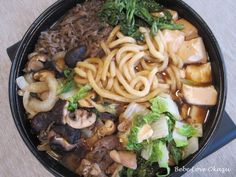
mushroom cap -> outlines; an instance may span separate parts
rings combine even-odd
[[[50,145],[51,149],[56,151],[59,152],[64,152],[71,151],[76,148],[76,144],[70,144],[68,141],[61,137],[55,136],[50,140]]]
[[[75,67],[77,62],[82,61],[86,58],[87,51],[87,47],[84,45],[77,47],[70,50],[66,53],[65,58],[65,62],[68,67],[73,68]]]
[[[81,109],[77,109],[75,112],[75,117],[74,119],[69,116],[70,115],[66,116],[66,123],[72,127],[76,129],[82,129],[90,126],[94,124],[96,120],[96,114],[91,112],[89,112],[86,110]]]
[[[31,123],[32,127],[36,132],[40,132],[47,129],[49,125],[53,122],[57,123],[58,124],[65,124],[64,117],[65,117],[65,113],[66,101],[60,100],[58,101],[57,101],[54,107],[50,111],[46,112],[41,112],[35,115],[32,120]]]
[[[37,53],[35,54],[29,58],[29,60],[26,66],[26,71],[30,72],[33,71],[38,71],[44,68],[44,66],[43,61],[44,63],[47,59],[47,56],[44,54]]]
[[[80,138],[81,133],[79,129],[75,129],[66,124],[67,125],[57,125],[52,128],[52,132],[53,131],[58,135],[62,137],[66,140],[71,144],[75,144],[78,143],[78,142]]]

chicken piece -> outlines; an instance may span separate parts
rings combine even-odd
[[[168,46],[169,43],[169,46],[174,53],[176,53],[180,48],[183,45],[184,41],[184,37],[185,39],[184,33],[178,30],[164,30],[163,32],[163,36]]]
[[[202,124],[204,123],[207,113],[207,109],[202,107],[196,106],[192,106],[190,112],[190,118],[188,119],[187,120],[188,123],[193,124],[199,123]]]
[[[212,79],[211,74],[211,64],[209,63],[205,63],[207,64],[197,65],[188,65],[186,68],[186,79],[188,79],[197,83],[205,84],[207,83],[211,83]]]
[[[198,105],[213,106],[217,103],[217,92],[214,86],[202,87],[197,87],[184,84],[183,83],[182,91],[185,99],[187,103],[194,105]]]
[[[199,38],[191,39],[193,40],[183,42],[183,43],[177,53],[178,56],[182,59],[184,64],[201,63],[206,63],[208,58],[207,56],[205,47],[203,41],[201,37],[197,37]]]
[[[186,41],[187,40],[190,40],[198,37],[198,29],[189,22],[187,20],[183,19],[180,19],[176,21],[177,24],[181,24],[184,25],[184,29],[181,31],[184,32],[185,36]]]

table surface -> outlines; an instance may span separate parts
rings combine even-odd
[[[0,106],[2,111],[0,115],[0,170],[0,177],[16,177],[20,176],[29,177],[50,177],[52,176],[37,160],[29,151],[19,135],[14,124],[9,108],[8,95],[8,80],[11,63],[6,53],[6,48],[19,41],[27,29],[39,14],[56,0],[42,0],[38,1],[34,0],[0,0],[0,55]],[[225,60],[227,70],[228,84],[228,98],[226,106],[226,110],[234,121],[236,123],[236,99],[235,95],[236,91],[236,74],[235,70],[236,66],[235,58],[236,40],[235,25],[236,13],[233,12],[236,8],[236,0],[197,0],[184,0],[197,11],[209,25],[216,37],[222,50]],[[217,177],[224,176],[234,177],[236,173],[236,142],[235,140],[224,147],[195,165],[193,170],[185,174],[185,176],[202,177],[215,176]],[[228,167],[231,171],[224,173],[221,171]],[[205,168],[206,172],[202,172]]]

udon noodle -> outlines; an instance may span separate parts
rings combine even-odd
[[[105,54],[104,58],[89,58],[82,62],[78,62],[75,69],[76,74],[75,81],[80,84],[90,84],[97,93],[102,97],[122,102],[144,102],[154,97],[160,93],[160,91],[165,92],[174,91],[181,88],[179,70],[180,62],[176,56],[173,57],[174,53],[167,47],[168,45],[164,39],[161,31],[159,31],[157,35],[152,37],[148,29],[141,27],[140,30],[144,35],[145,39],[143,43],[138,43],[134,38],[125,36],[119,31],[120,27],[116,26],[113,30],[107,40],[101,42],[101,46]],[[157,74],[167,69],[170,80],[170,85],[162,79],[158,78]],[[173,65],[168,66],[171,57]]]

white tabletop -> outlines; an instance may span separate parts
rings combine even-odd
[[[48,177],[52,176],[37,160],[29,151],[19,135],[14,124],[9,108],[8,97],[8,77],[11,64],[6,53],[6,48],[11,45],[20,40],[22,36],[29,26],[42,11],[56,0],[0,0],[0,68],[0,109],[1,107],[0,119],[0,177],[17,177],[21,176],[28,177]],[[226,106],[226,110],[234,121],[236,122],[236,61],[236,12],[236,0],[184,0],[199,13],[208,24],[214,33],[221,47],[225,60],[228,78],[228,97]],[[226,176],[232,177],[236,175],[236,140],[223,147],[223,148],[196,164],[192,170],[185,174],[185,176],[197,177],[199,176],[204,177],[213,176],[217,177]],[[230,172],[223,173],[222,170],[228,170],[225,168],[230,168]],[[221,172],[216,172],[214,171],[221,168]]]

